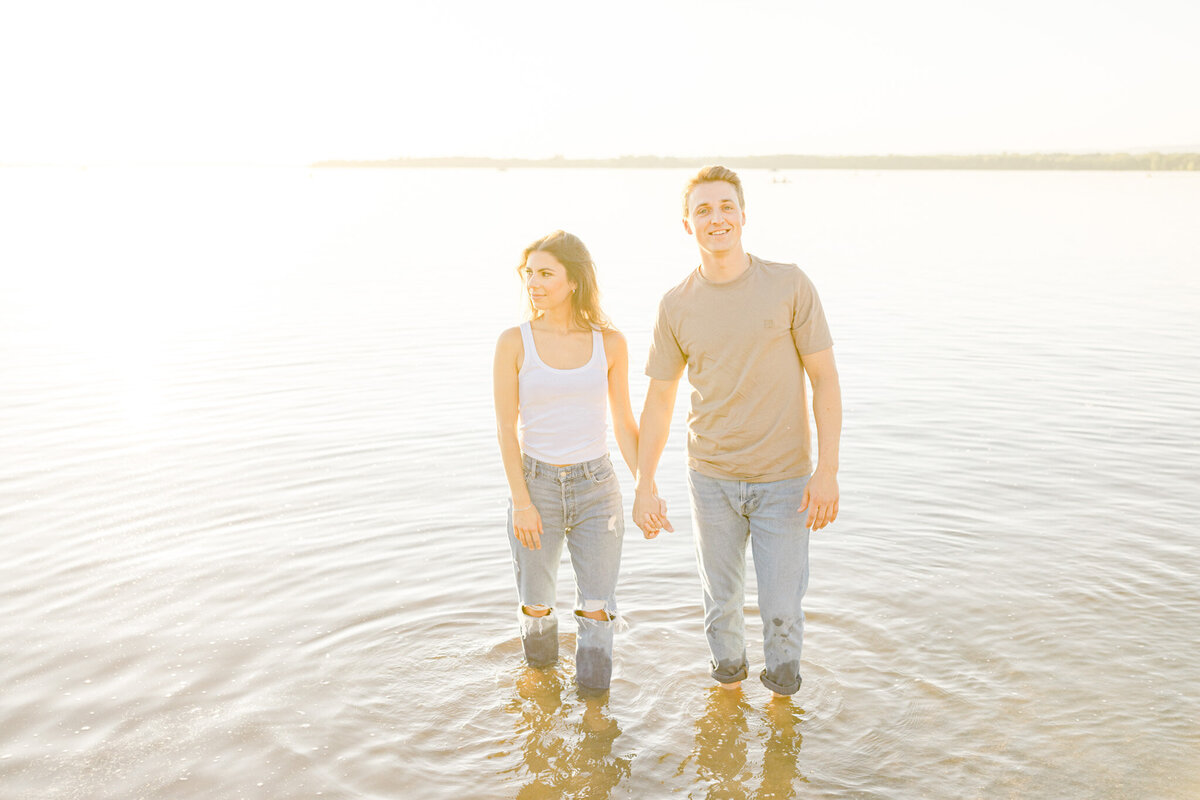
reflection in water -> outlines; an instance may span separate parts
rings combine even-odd
[[[578,798],[582,800],[601,800],[608,797],[621,780],[630,774],[631,756],[613,756],[613,744],[621,732],[616,720],[607,714],[608,696],[581,698],[571,693],[565,703],[563,697],[565,685],[561,676],[553,669],[526,668],[517,681],[516,694],[505,710],[518,715],[515,737],[522,743],[522,764],[513,770],[524,779],[516,797],[520,800],[550,800],[554,798]]]
[[[751,775],[747,765],[747,739],[748,726],[746,715],[750,708],[742,692],[712,687],[704,715],[697,722],[693,753],[701,779],[709,785],[708,798],[738,798],[743,800],[748,796],[744,787],[749,784]]]
[[[757,772],[749,747],[751,723],[747,715],[755,713],[742,692],[712,687],[704,716],[697,721],[694,748],[688,759],[695,759],[699,779],[707,785],[706,799],[761,800],[796,797],[795,785],[806,780],[799,772],[798,761],[802,738],[798,728],[804,712],[785,700],[771,700],[762,716],[766,730],[760,784],[757,790],[752,789]]]
[[[765,712],[768,731],[763,760],[763,771],[761,787],[755,797],[764,800],[779,798],[792,798],[796,796],[795,786],[797,782],[808,782],[799,771],[798,760],[802,739],[798,726],[802,719],[803,710],[794,707],[791,700],[771,700]]]

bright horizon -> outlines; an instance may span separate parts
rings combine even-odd
[[[625,155],[686,156],[954,154],[1057,152],[1120,152],[1200,146],[1200,106],[1191,101],[1200,55],[1189,39],[1200,24],[1200,5],[1178,0],[1134,2],[1017,1],[1000,8],[930,0],[906,5],[877,1],[829,6],[772,0],[743,7],[707,0],[567,6],[538,0],[515,7],[454,0],[437,4],[362,2],[313,8],[261,2],[218,2],[188,9],[138,1],[98,5],[30,4],[8,11],[0,40],[0,104],[7,122],[0,129],[0,163],[298,163],[414,157],[607,158]]]

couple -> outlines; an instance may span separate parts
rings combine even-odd
[[[576,681],[582,694],[600,694],[610,688],[615,595],[624,528],[623,502],[606,443],[606,406],[611,409],[616,442],[637,483],[632,518],[648,539],[672,528],[653,479],[668,436],[678,384],[685,367],[694,390],[688,424],[689,485],[713,679],[733,690],[748,676],[743,620],[746,540],[753,548],[764,637],[765,667],[759,679],[779,697],[798,691],[803,622],[801,604],[808,580],[808,536],[837,519],[841,396],[830,335],[817,292],[796,266],[765,261],[744,252],[740,238],[745,219],[742,183],[732,170],[714,165],[703,169],[685,186],[683,225],[699,246],[701,265],[661,299],[645,374],[651,379],[638,428],[628,394],[628,345],[600,311],[594,266],[585,245],[573,235],[558,231],[526,247],[521,269],[533,320],[504,332],[498,342],[494,367],[495,405],[501,454],[511,494],[508,528],[516,575],[524,655],[530,666],[545,666],[557,659],[556,576],[564,539],[568,545],[576,580]],[[812,465],[804,372],[811,382],[820,461]]]

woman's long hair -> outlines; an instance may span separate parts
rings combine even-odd
[[[566,270],[568,280],[576,286],[575,291],[570,295],[574,321],[577,326],[586,330],[595,329],[604,330],[611,329],[611,323],[600,308],[600,296],[596,279],[594,262],[584,243],[577,236],[558,229],[525,247],[518,271],[519,275],[525,268],[529,257],[533,252],[547,252],[560,262]],[[531,320],[541,316],[526,294],[527,312]]]

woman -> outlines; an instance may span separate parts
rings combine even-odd
[[[511,497],[508,524],[520,605],[521,635],[526,662],[543,667],[557,660],[556,579],[564,539],[568,546],[576,582],[576,682],[583,694],[607,691],[611,680],[613,627],[617,611],[615,592],[624,531],[624,517],[619,485],[607,451],[606,405],[611,408],[616,441],[630,471],[636,469],[638,432],[628,392],[628,353],[625,338],[612,327],[600,309],[593,260],[580,238],[558,230],[526,247],[519,269],[527,295],[531,320],[500,335],[494,363],[494,391],[499,443]]]

